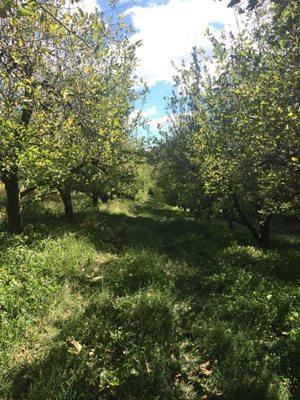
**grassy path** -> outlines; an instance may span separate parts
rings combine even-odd
[[[152,201],[142,203],[117,202],[99,211],[89,210],[82,203],[76,225],[65,225],[57,206],[28,213],[25,234],[15,240],[1,233],[0,280],[0,399],[64,400],[125,399],[194,399],[279,400],[298,399],[300,340],[299,308],[300,303],[299,280],[299,240],[294,232],[283,232],[274,239],[274,248],[265,254],[253,247],[249,238],[244,232],[230,233],[225,225],[194,220],[187,214]]]

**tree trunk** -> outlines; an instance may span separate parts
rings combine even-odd
[[[98,207],[99,196],[97,192],[95,191],[93,191],[92,196],[92,201],[93,207],[97,207],[96,208]]]
[[[10,233],[19,234],[22,230],[22,224],[20,200],[19,174],[18,161],[18,152],[14,150],[12,160],[13,162],[13,166],[9,172],[5,171],[2,174],[2,180],[5,186],[6,196],[6,205],[8,224],[8,230]],[[24,128],[27,128],[30,122],[33,110],[32,106],[25,105],[22,110],[20,121]],[[27,78],[31,78],[33,74],[32,65],[27,63],[24,68]],[[16,150],[20,150],[20,144],[18,141],[20,137],[20,132],[17,128],[14,133],[14,138],[17,144],[15,147]],[[33,98],[33,93],[30,89],[25,89],[24,98],[27,100]]]
[[[20,194],[18,174],[18,169],[14,167],[14,170],[8,173],[4,173],[2,177],[3,182],[5,186],[6,196],[6,204],[8,223],[8,230],[10,233],[19,234],[22,230],[21,207],[20,206]]]
[[[109,197],[105,194],[100,194],[99,196],[101,200],[103,203],[107,203],[109,199]]]
[[[71,192],[70,190],[65,188],[66,189],[58,189],[62,200],[64,205],[65,213],[66,216],[69,221],[75,220],[74,219],[74,214],[72,200]]]
[[[234,219],[231,212],[229,212],[225,210],[224,211],[223,213],[227,223],[229,229],[233,231],[234,229]]]
[[[266,220],[260,221],[258,230],[254,225],[253,225],[247,217],[243,209],[240,207],[238,199],[236,195],[233,195],[234,202],[236,210],[238,213],[242,224],[247,227],[256,241],[259,247],[263,249],[267,249],[269,245],[270,226],[272,218],[271,214],[264,219]]]
[[[260,230],[260,239],[261,243],[260,247],[267,249],[269,245],[270,229],[271,224],[272,216],[268,216],[265,220],[261,222],[259,232]]]

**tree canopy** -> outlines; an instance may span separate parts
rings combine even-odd
[[[214,212],[219,211],[223,213],[230,219],[245,225],[251,232],[261,247],[267,247],[271,220],[274,215],[294,215],[299,209],[299,25],[293,25],[289,31],[281,30],[291,16],[284,14],[274,23],[272,10],[268,7],[260,9],[254,25],[251,15],[248,20],[248,27],[235,36],[224,34],[218,39],[207,32],[213,47],[213,54],[211,58],[204,57],[201,49],[194,48],[193,61],[188,67],[184,63],[177,70],[173,95],[170,100],[170,113],[169,133],[166,140],[161,146],[161,156],[164,167],[164,179],[163,186],[168,198],[171,189],[176,204],[200,212],[209,203]],[[296,4],[291,0],[291,7]]]
[[[121,19],[116,23],[97,11],[89,14],[79,10],[69,10],[63,0],[50,0],[42,3],[34,1],[9,1],[2,6],[1,12],[0,63],[0,100],[1,104],[0,119],[1,138],[0,163],[1,176],[6,188],[9,229],[14,232],[21,231],[21,223],[19,194],[21,185],[25,194],[30,192],[30,187],[57,188],[60,192],[64,201],[67,214],[72,217],[70,194],[75,183],[77,187],[81,184],[86,186],[87,178],[91,183],[100,170],[105,176],[123,158],[122,152],[134,127],[130,117],[135,99],[140,95],[134,88],[133,72],[136,64],[135,47],[128,39],[128,28]]]

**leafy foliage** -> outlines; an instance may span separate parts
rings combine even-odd
[[[73,187],[81,182],[85,185],[100,179],[99,171],[106,176],[106,169],[112,170],[116,164],[116,171],[110,172],[110,179],[115,175],[114,186],[118,185],[118,171],[121,163],[124,167],[125,152],[133,126],[129,118],[135,100],[139,95],[134,86],[133,70],[135,66],[135,46],[130,43],[127,37],[128,29],[121,20],[116,24],[98,12],[86,14],[81,11],[71,12],[65,7],[65,1],[50,0],[44,4],[33,2],[24,3],[17,1],[6,9],[7,14],[0,19],[1,27],[0,71],[1,91],[0,95],[1,109],[1,142],[0,165],[1,174],[8,193],[8,218],[10,230],[21,230],[20,221],[15,221],[20,213],[19,206],[19,187],[28,188],[59,189],[65,203]],[[131,174],[127,174],[129,182],[134,172],[132,165]],[[82,168],[86,169],[85,174],[81,174]]]
[[[213,57],[209,60],[201,60],[203,52],[194,48],[193,63],[188,67],[182,65],[175,80],[176,90],[170,100],[170,108],[173,114],[169,128],[170,136],[162,147],[163,165],[168,165],[166,187],[176,193],[176,204],[193,209],[204,207],[208,200],[214,204],[213,209],[223,211],[227,217],[245,225],[251,232],[259,245],[263,248],[267,246],[271,220],[274,215],[295,215],[299,210],[299,142],[298,133],[299,99],[298,39],[299,29],[297,25],[292,26],[288,33],[282,34],[281,27],[286,23],[284,15],[272,26],[268,10],[262,10],[258,25],[243,31],[236,37],[230,36],[230,45],[226,45],[226,35],[219,39],[209,35],[213,48]],[[186,197],[186,192],[190,195],[187,206]],[[209,197],[203,200],[203,192]],[[169,151],[165,157],[165,146]]]

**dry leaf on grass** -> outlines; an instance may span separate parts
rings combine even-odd
[[[68,350],[67,351],[72,354],[78,355],[82,350],[82,346],[83,347],[79,342],[74,339],[69,339],[67,342],[69,346]]]

